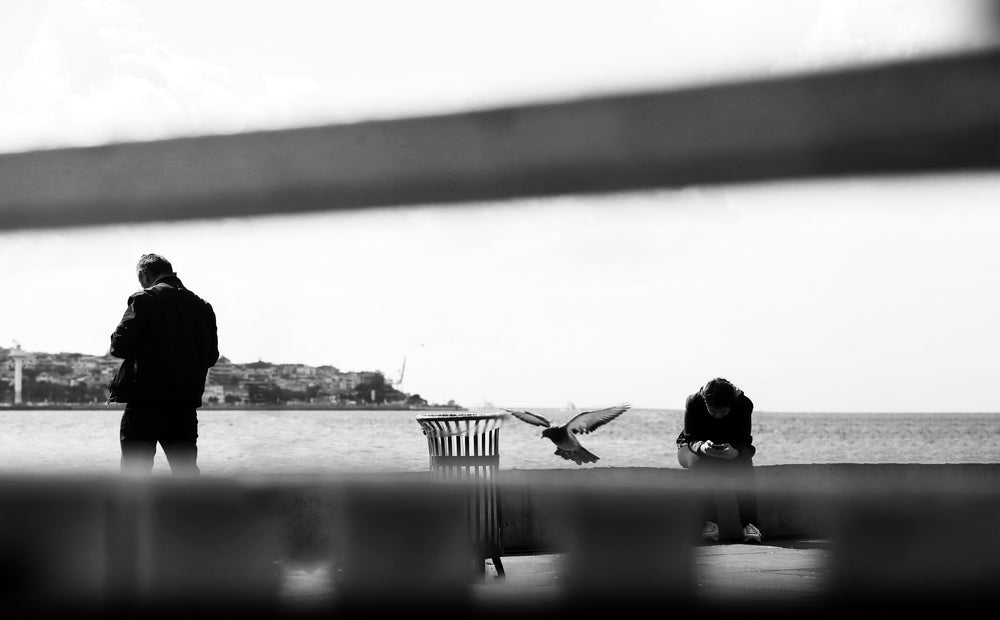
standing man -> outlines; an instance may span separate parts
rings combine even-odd
[[[197,456],[198,419],[196,409],[201,406],[208,369],[219,359],[216,318],[211,305],[183,286],[168,260],[156,254],[143,254],[137,263],[137,276],[142,290],[129,296],[127,309],[111,337],[111,355],[134,362],[135,376],[120,425],[121,471],[127,474],[151,474],[157,441],[161,446],[174,475],[198,475]]]
[[[752,444],[751,426],[752,401],[729,381],[723,378],[713,378],[697,392],[687,397],[685,408],[684,427],[676,441],[678,448],[678,460],[683,467],[690,468],[695,479],[710,486],[715,482],[731,481],[735,484],[736,496],[743,542],[761,543],[762,535],[757,526],[757,501],[754,469],[752,459],[757,449]],[[704,509],[705,522],[701,538],[715,543],[719,538],[717,508],[713,496],[709,498]]]

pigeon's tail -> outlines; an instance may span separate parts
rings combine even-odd
[[[560,448],[556,449],[555,454],[567,460],[571,460],[579,465],[585,463],[592,463],[598,461],[600,458],[585,448],[581,446],[573,450],[567,450]]]

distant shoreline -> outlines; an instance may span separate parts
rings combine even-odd
[[[333,411],[337,410],[360,411],[370,410],[375,411],[467,411],[465,407],[444,405],[411,406],[395,404],[387,405],[341,405],[306,403],[301,404],[237,405],[205,405],[198,408],[200,411],[217,410],[241,411],[246,410],[316,410],[320,411],[327,410]],[[16,405],[4,403],[0,405],[0,411],[17,410],[91,410],[124,409],[124,405],[119,403],[51,404],[24,404]]]

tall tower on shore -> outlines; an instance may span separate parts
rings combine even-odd
[[[28,354],[21,349],[20,344],[15,343],[15,347],[9,352],[14,361],[14,404],[22,404],[22,372],[23,360]]]

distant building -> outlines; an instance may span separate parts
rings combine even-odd
[[[210,402],[210,399],[215,398],[218,403],[225,403],[225,391],[223,386],[219,385],[206,385],[203,395],[203,402]]]
[[[332,365],[311,366],[304,364],[274,364],[260,360],[247,364],[235,364],[223,355],[208,372],[203,402],[235,404],[255,402],[260,403],[300,402],[349,404],[355,401],[357,386],[364,383],[379,383],[375,379],[381,375],[385,388],[379,395],[388,402],[402,402],[408,395],[392,388],[393,384],[383,373],[372,371],[343,372]],[[17,347],[18,366],[26,370],[25,377],[38,389],[37,384],[48,384],[42,389],[45,393],[64,394],[55,386],[85,387],[96,392],[98,402],[100,389],[104,389],[122,364],[122,360],[107,353],[100,355],[76,353],[53,353],[23,351]],[[14,349],[0,347],[0,386],[13,385],[20,374],[15,372]],[[15,390],[15,402],[18,402],[19,390]]]
[[[365,381],[364,373],[360,372],[353,372],[343,373],[343,380],[340,387],[340,391],[353,391],[357,386]]]

